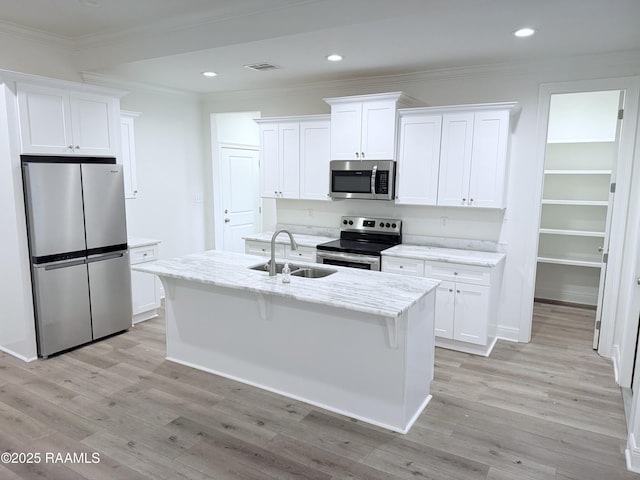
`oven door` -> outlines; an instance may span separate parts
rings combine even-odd
[[[380,271],[380,256],[373,256],[347,253],[328,251],[324,251],[318,250],[316,259],[319,264],[342,266],[369,270]]]

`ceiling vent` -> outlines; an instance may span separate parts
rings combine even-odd
[[[257,71],[266,71],[278,69],[280,68],[280,66],[268,63],[258,63],[254,64],[244,65],[246,68]]]

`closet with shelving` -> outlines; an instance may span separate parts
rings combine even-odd
[[[544,169],[544,182],[538,244],[538,266],[536,278],[536,298],[540,300],[550,300],[595,306],[598,300],[601,273],[604,266],[603,255],[607,246],[612,196],[610,191],[615,167],[617,148],[616,137],[620,91],[603,91],[552,95]]]

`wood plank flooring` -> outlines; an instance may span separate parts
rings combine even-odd
[[[293,400],[166,361],[163,318],[139,324],[129,332],[49,360],[24,363],[0,352],[0,452],[41,452],[42,463],[0,463],[0,479],[120,479],[125,480],[148,479],[341,479],[386,480],[414,478],[453,480],[570,480],[639,479],[625,469],[624,451],[626,430],[620,391],[613,381],[612,365],[591,349],[594,311],[544,304],[535,304],[532,343],[522,344],[499,341],[489,359],[437,348],[433,399],[408,435],[397,434]],[[78,462],[44,463],[44,453],[99,454],[100,463]]]

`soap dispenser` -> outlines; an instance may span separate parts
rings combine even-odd
[[[285,263],[282,272],[282,283],[290,283],[290,268],[288,262],[285,261]]]

